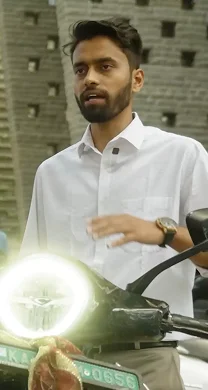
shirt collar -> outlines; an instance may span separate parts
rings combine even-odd
[[[144,139],[144,126],[141,121],[137,113],[134,112],[133,115],[134,117],[131,123],[119,134],[113,139],[109,142],[113,142],[119,139],[123,139],[126,140],[139,150]],[[96,150],[96,149],[93,142],[90,129],[90,125],[88,125],[86,130],[82,138],[79,143],[78,148],[78,152],[80,158],[85,150],[91,149]]]

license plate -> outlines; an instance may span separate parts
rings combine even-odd
[[[103,365],[103,363],[89,359],[76,356],[73,360],[77,367],[80,373],[81,378],[84,383],[88,383],[94,385],[103,386],[108,388],[117,389],[121,389],[139,390],[143,388],[141,384],[140,379],[134,372],[126,371],[107,364]],[[8,366],[17,368],[28,369],[31,360],[35,357],[36,351],[23,349],[6,345],[0,344],[0,365]]]

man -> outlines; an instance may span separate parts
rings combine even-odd
[[[21,251],[22,255],[44,249],[65,256],[73,255],[99,272],[107,279],[122,288],[162,261],[192,246],[192,242],[185,224],[186,214],[190,211],[208,206],[208,156],[201,144],[192,139],[165,132],[157,128],[144,126],[136,113],[132,113],[133,96],[141,90],[144,80],[144,74],[140,67],[142,44],[139,34],[125,19],[111,19],[103,21],[83,21],[76,24],[73,29],[70,44],[65,45],[64,52],[69,48],[74,72],[74,92],[77,103],[84,118],[90,123],[81,141],[44,162],[37,171],[29,216]],[[163,345],[157,345],[153,348],[136,349],[134,345],[130,351],[120,351],[115,347],[104,349],[97,358],[112,362],[116,361],[125,366],[136,369],[142,374],[145,382],[152,390],[183,389],[175,340],[184,336],[178,334],[168,335]],[[193,309],[191,292],[193,284],[196,266],[204,275],[208,266],[208,253],[202,253],[191,260],[186,261],[166,271],[155,280],[145,292],[145,296],[166,300],[169,304],[171,311],[186,315],[193,315]]]

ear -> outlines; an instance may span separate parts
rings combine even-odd
[[[132,76],[132,92],[134,92],[135,93],[140,91],[143,86],[144,82],[144,74],[143,70],[139,68],[139,69],[134,70]]]

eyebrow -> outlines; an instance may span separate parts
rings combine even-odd
[[[95,62],[97,64],[105,62],[109,62],[116,63],[116,60],[111,57],[103,57],[96,59],[92,62]],[[80,62],[76,62],[73,64],[73,68],[76,68],[80,66],[86,65],[86,62],[82,61],[78,61]]]

